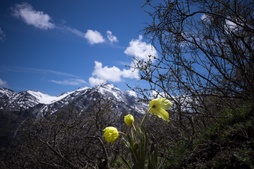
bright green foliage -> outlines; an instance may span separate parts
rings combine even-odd
[[[132,161],[130,163],[126,160],[123,158],[124,163],[128,169],[156,169],[160,168],[160,160],[158,154],[158,148],[157,144],[152,143],[149,149],[147,131],[142,127],[136,129],[131,130],[130,134],[127,134],[126,138],[123,139],[125,145],[130,152]]]

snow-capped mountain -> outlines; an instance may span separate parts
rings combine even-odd
[[[0,88],[0,109],[13,110],[20,110],[27,109],[36,105],[39,103],[37,99],[32,95],[25,91],[17,93],[11,90],[3,88]]]
[[[102,103],[106,104],[110,103],[111,108],[115,111],[119,113],[127,113],[134,112],[138,114],[140,113],[144,113],[147,105],[143,103],[139,102],[139,100],[135,93],[128,91],[122,91],[118,88],[111,84],[106,83],[92,88],[86,87],[80,88],[74,91],[64,93],[58,96],[52,96],[36,91],[31,90],[19,92],[15,92],[9,89],[4,88],[0,88],[0,110],[21,111],[28,111],[38,118],[49,115],[61,110],[66,109],[71,106],[75,108],[75,110],[80,111],[86,111],[97,105]]]

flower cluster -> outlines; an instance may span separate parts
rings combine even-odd
[[[168,99],[164,98],[158,98],[149,102],[148,112],[149,112],[154,115],[156,115],[166,121],[169,122],[169,114],[167,111],[172,105],[172,104]],[[104,132],[103,137],[104,135],[105,140],[109,143],[115,142],[119,136],[119,132],[117,129],[117,128],[110,126],[111,127],[107,127],[103,130]],[[134,124],[134,117],[130,114],[129,114],[124,117],[124,121],[127,126],[131,126],[136,127],[132,124]],[[142,120],[141,124],[141,126],[143,121],[146,116],[147,112]]]
[[[115,142],[118,138],[121,133],[123,136],[122,141],[125,146],[129,151],[131,155],[131,163],[126,159],[122,156],[123,161],[123,165],[127,168],[136,168],[140,169],[151,168],[160,168],[163,162],[158,155],[158,145],[150,141],[151,145],[148,145],[148,133],[143,126],[144,121],[149,111],[152,115],[156,115],[166,121],[169,122],[170,117],[167,111],[172,104],[170,101],[164,98],[159,98],[149,101],[148,110],[143,117],[141,122],[136,128],[134,124],[134,117],[130,114],[124,116],[124,121],[127,126],[133,126],[127,134],[118,131],[117,128],[111,126],[104,129],[104,133],[103,135],[106,141],[109,143]]]

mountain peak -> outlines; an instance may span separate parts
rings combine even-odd
[[[38,91],[29,90],[20,92],[16,92],[6,89],[0,89],[0,109],[9,110],[22,111],[27,110],[33,114],[36,118],[40,118],[44,116],[47,116],[56,112],[67,108],[71,105],[74,105],[75,110],[80,111],[85,111],[94,106],[95,105],[94,101],[98,99],[104,99],[106,100],[110,98],[114,111],[121,113],[126,112],[133,112],[144,113],[144,105],[138,102],[138,97],[136,97],[135,93],[131,93],[128,91],[123,91],[116,87],[115,85],[107,83],[98,86],[92,87],[82,87],[76,90],[69,92],[62,93],[61,95],[55,96],[51,96]]]
[[[81,87],[76,90],[77,91],[81,91],[89,89],[89,87]]]
[[[118,89],[116,86],[110,83],[106,82],[103,83],[95,87],[96,88],[101,88],[114,89],[112,88]],[[120,89],[119,88],[119,90],[120,90]]]
[[[14,93],[15,93],[15,92],[11,90],[6,88],[0,87],[0,95],[4,95],[9,96]]]

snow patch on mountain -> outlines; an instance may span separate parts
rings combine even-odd
[[[107,93],[111,93],[118,101],[123,101],[122,95],[121,97],[122,91],[120,89],[115,87],[114,85],[110,84],[105,84],[101,86],[98,86],[98,90],[101,94],[106,95]]]
[[[11,97],[15,92],[9,89],[4,88],[0,88],[0,95],[2,96]]]
[[[68,96],[75,92],[81,92],[88,89],[88,87],[83,87],[76,90],[77,91],[66,92],[58,96],[53,96],[39,92],[40,91],[36,91],[28,90],[27,93],[28,93],[37,99],[38,103],[45,104],[52,104],[63,99]]]
[[[131,90],[127,91],[127,92],[129,96],[133,96],[133,97],[137,98],[137,93]]]
[[[91,88],[87,87],[82,87],[76,90],[76,91],[80,92]]]
[[[44,104],[51,104],[62,99],[68,95],[66,94],[58,96],[51,96],[47,94],[42,93],[38,91],[34,91],[28,90],[27,93],[28,93],[36,98],[39,103]]]

